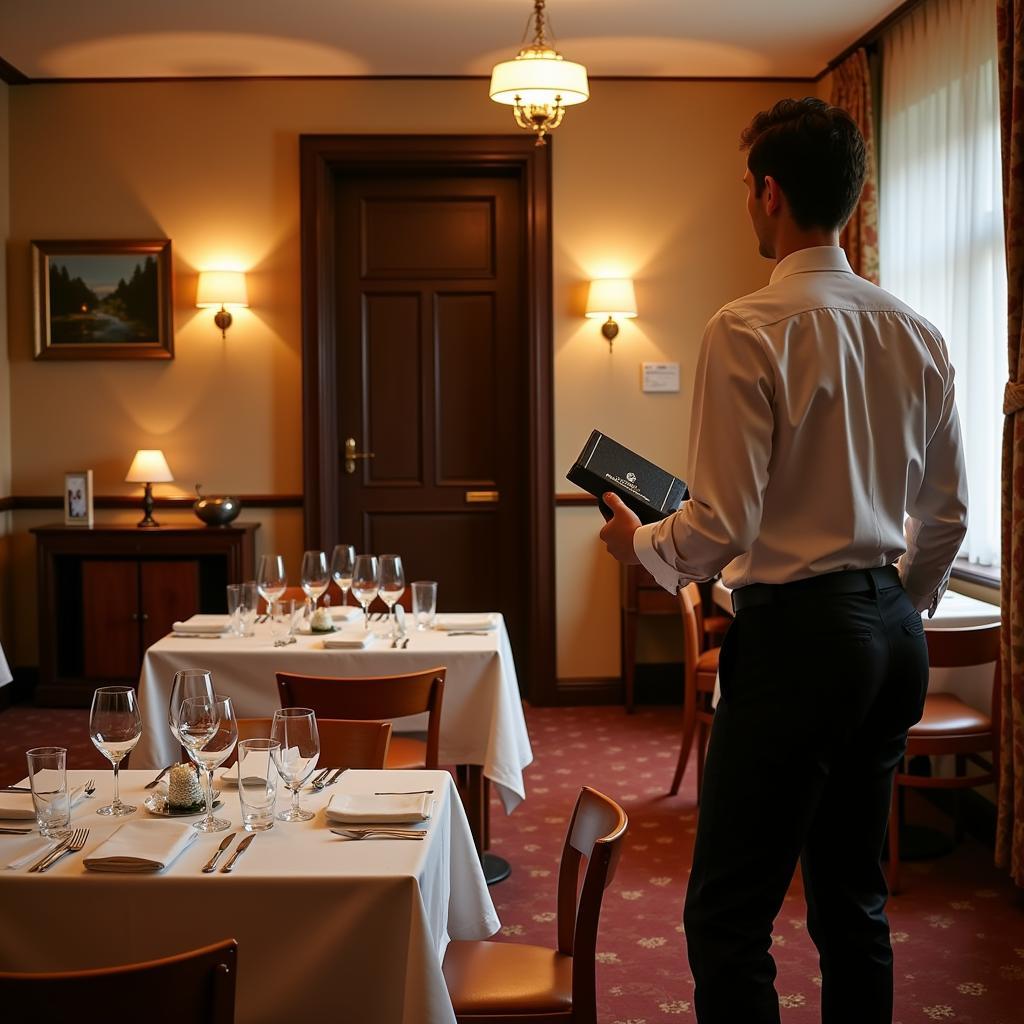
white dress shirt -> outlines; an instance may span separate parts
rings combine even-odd
[[[767,287],[722,307],[706,327],[696,373],[689,448],[689,500],[664,521],[637,529],[633,549],[660,585],[673,592],[689,580],[710,578],[721,571],[726,585],[735,588],[757,582],[776,584],[840,570],[885,566],[898,560],[903,584],[916,607],[923,610],[938,602],[966,529],[967,489],[953,385],[954,373],[940,332],[900,301],[852,272],[841,247],[804,248],[787,256],[776,265]]]

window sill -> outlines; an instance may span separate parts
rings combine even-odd
[[[951,574],[952,578],[995,590],[999,590],[1001,583],[1001,574],[998,566],[982,566],[971,563],[966,559],[959,558],[954,561]]]

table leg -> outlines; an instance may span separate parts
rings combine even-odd
[[[493,885],[507,878],[512,871],[508,861],[494,854],[485,851],[489,838],[489,784],[483,775],[482,766],[478,765],[459,766],[459,772],[465,771],[467,780],[463,796],[464,803],[469,824],[488,885]]]

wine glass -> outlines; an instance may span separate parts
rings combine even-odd
[[[328,588],[330,581],[330,576],[326,554],[322,551],[306,551],[303,556],[301,569],[300,582],[302,589],[312,603],[312,611],[316,610],[318,600]]]
[[[279,774],[292,793],[292,806],[276,815],[281,821],[302,821],[312,819],[314,814],[299,807],[299,795],[302,784],[312,773],[318,762],[320,750],[319,737],[314,710],[305,708],[286,708],[275,711],[271,729],[271,738],[278,741],[280,746],[271,753]]]
[[[287,587],[287,581],[283,556],[272,554],[265,554],[260,556],[259,566],[257,576],[257,587],[260,594],[267,603],[267,611],[269,615],[271,605],[283,595]]]
[[[134,813],[137,807],[121,803],[119,796],[119,763],[135,747],[142,734],[142,722],[134,689],[128,686],[108,686],[97,688],[94,693],[90,713],[89,726],[90,738],[94,745],[113,764],[113,786],[114,792],[112,804],[97,809],[98,814],[108,816],[122,816]]]
[[[359,555],[355,560],[352,581],[352,593],[364,610],[364,625],[369,629],[368,607],[378,595],[379,587],[379,578],[378,559],[372,555]]]
[[[170,730],[178,742],[184,745],[179,734],[179,716],[182,705],[186,699],[197,697],[205,698],[211,701],[215,698],[211,672],[205,669],[188,669],[176,672],[173,677],[168,706],[167,720]]]
[[[394,608],[405,589],[405,580],[402,563],[400,556],[392,554],[381,555],[380,562],[380,574],[379,595],[388,608],[391,619],[391,630],[387,635],[387,639],[395,639],[399,634]]]
[[[238,731],[231,698],[214,695],[212,699],[207,696],[186,698],[181,705],[178,716],[178,728],[180,739],[196,766],[204,770],[205,780],[206,816],[192,825],[197,831],[208,833],[222,831],[232,826],[230,820],[213,817],[213,773],[230,755],[237,741]]]
[[[339,544],[333,548],[331,563],[331,572],[334,580],[343,594],[343,606],[347,606],[347,594],[352,585],[353,570],[355,558],[355,547],[350,544]]]

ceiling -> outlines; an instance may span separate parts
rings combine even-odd
[[[438,76],[487,75],[495,62],[515,55],[533,7],[529,0],[274,0],[0,0],[0,57],[30,79],[237,76]],[[901,4],[898,0],[715,0],[547,0],[558,48],[566,58],[586,64],[592,76],[809,77]]]

